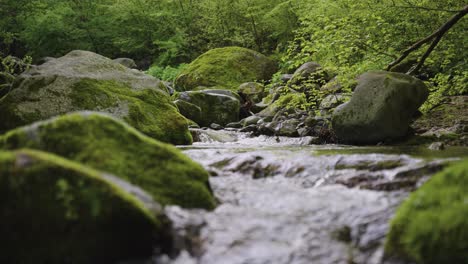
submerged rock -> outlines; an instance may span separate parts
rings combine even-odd
[[[387,238],[386,247],[387,254],[407,258],[418,263],[432,264],[441,263],[465,263],[468,258],[468,177],[468,159],[458,164],[450,167],[440,173],[435,175],[425,184],[405,201],[398,210],[391,224],[391,228]]]
[[[133,184],[139,186],[152,195],[153,199],[162,204],[173,204],[191,208],[195,207],[210,209],[214,207],[214,201],[208,183],[208,173],[199,165],[192,161],[173,146],[156,141],[140,133],[131,127],[110,116],[92,112],[82,112],[67,115],[36,123],[32,125],[15,129],[0,137],[0,149],[7,149],[31,148],[50,152],[81,163],[98,170],[111,173]]]
[[[166,242],[163,234],[165,230],[163,222],[145,207],[144,203],[120,187],[102,173],[79,164],[45,152],[26,150],[12,152],[0,152],[0,192],[2,196],[0,200],[0,216],[3,222],[0,226],[2,254],[0,256],[0,263],[113,263],[117,261],[151,256],[155,246]]]
[[[236,47],[224,47],[210,50],[199,57],[188,66],[176,79],[175,84],[177,88],[184,91],[193,90],[199,86],[210,87],[216,87],[230,90],[234,90],[238,88],[240,84],[247,82],[269,80],[276,71],[276,63],[265,56],[255,51],[244,48]]]
[[[235,94],[229,91],[224,91],[221,93],[215,90],[203,90],[199,91],[190,91],[179,93],[177,96],[178,100],[183,101],[200,108],[200,114],[191,111],[189,112],[183,108],[181,108],[182,113],[201,126],[208,127],[213,123],[216,123],[223,126],[229,123],[236,122],[239,120],[239,115],[240,103]]]
[[[137,129],[149,136],[165,142],[176,144],[190,144],[191,140],[186,119],[178,113],[177,109],[171,101],[164,85],[157,79],[134,70],[129,69],[109,59],[94,53],[85,51],[73,51],[62,57],[52,60],[31,69],[20,75],[13,85],[12,90],[0,103],[0,132],[4,132],[13,128],[73,111],[90,110],[110,113],[114,116],[124,120]]]
[[[333,113],[332,122],[333,128],[337,138],[340,142],[358,144],[374,144],[382,141],[399,139],[406,135],[413,115],[418,108],[426,99],[428,95],[428,90],[423,82],[415,78],[405,74],[380,71],[364,73],[359,79],[358,85],[350,101],[338,107]]]

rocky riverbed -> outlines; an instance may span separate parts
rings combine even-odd
[[[180,147],[184,153],[204,166],[212,175],[210,182],[219,205],[214,211],[186,210],[172,206],[166,208],[166,213],[172,221],[176,235],[175,246],[181,252],[176,258],[163,257],[155,258],[152,263],[228,263],[327,263],[385,263],[383,257],[383,247],[389,224],[397,208],[413,189],[417,188],[433,174],[441,169],[448,160],[468,154],[465,148],[450,148],[444,152],[430,151],[420,148],[373,147],[369,148],[337,145],[308,145],[300,139],[261,136],[252,138],[242,133],[205,131],[203,141],[187,147]],[[228,138],[231,142],[218,142]]]

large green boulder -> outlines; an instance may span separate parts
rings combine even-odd
[[[256,81],[269,80],[276,71],[277,67],[275,62],[263,55],[255,51],[244,48],[236,47],[224,47],[210,50],[199,57],[195,60],[186,68],[182,72],[175,80],[176,88],[183,91],[193,90],[200,86],[207,87],[214,87],[231,90],[236,90],[241,83]]]
[[[108,172],[141,188],[151,194],[154,200],[162,204],[173,204],[189,208],[213,208],[215,203],[208,182],[208,174],[202,167],[185,156],[176,148],[170,145],[159,142],[140,133],[131,127],[108,115],[94,112],[79,112],[62,116],[23,127],[15,129],[0,137],[0,149],[6,149],[31,148],[53,153],[66,158],[83,164],[98,170]]]
[[[464,160],[458,164],[454,165],[435,175],[419,189],[411,195],[400,207],[391,223],[390,231],[387,237],[386,246],[387,255],[394,255],[412,260],[418,263],[425,264],[458,263],[467,263],[468,259],[468,160]]]
[[[165,142],[176,144],[191,144],[191,139],[186,119],[178,113],[162,83],[158,80],[139,71],[129,69],[118,63],[97,54],[85,51],[73,51],[62,57],[51,60],[39,66],[33,67],[18,77],[8,95],[0,101],[0,132],[4,132],[17,127],[73,111],[90,110],[110,113],[114,116],[124,120],[142,132],[149,136]]]
[[[383,141],[399,139],[406,135],[412,118],[417,110],[427,98],[428,94],[428,89],[422,81],[406,74],[381,71],[368,72],[359,77],[358,84],[350,101],[338,107],[334,112],[332,118],[332,125],[338,141],[345,143],[360,144],[374,144]]]
[[[147,209],[144,203],[116,184],[107,175],[79,164],[45,152],[26,150],[12,152],[0,152],[0,216],[2,223],[0,227],[0,246],[1,250],[0,263],[20,263],[24,264],[35,263],[113,263],[122,260],[151,256],[155,245],[160,245],[164,243],[165,224],[154,213]]]
[[[239,119],[240,102],[238,98],[238,95],[230,91],[204,90],[199,91],[189,91],[178,93],[177,97],[179,101],[184,101],[198,108],[202,111],[196,114],[187,107],[183,108],[179,108],[182,114],[189,118],[198,124],[198,125],[208,127],[210,124],[215,123],[223,126],[229,123],[238,121]],[[181,103],[177,104],[181,106]]]

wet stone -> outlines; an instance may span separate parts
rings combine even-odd
[[[438,170],[437,164],[443,160],[430,161],[406,155],[364,153],[339,154],[344,150],[354,150],[350,147],[327,145],[308,145],[314,138],[295,138],[268,136],[251,137],[239,134],[236,141],[222,144],[210,141],[200,142],[184,149],[184,153],[203,165],[207,170],[215,172],[218,177],[212,177],[210,183],[220,205],[212,212],[183,210],[185,217],[173,219],[181,237],[188,236],[184,241],[194,241],[181,248],[179,256],[165,263],[171,264],[190,263],[223,263],[227,264],[258,263],[279,264],[292,263],[347,264],[352,263],[383,264],[383,243],[388,230],[388,224],[396,209],[411,190],[417,188],[433,171]],[[193,239],[192,226],[199,226],[198,238]],[[334,154],[318,155],[321,149],[330,149]]]

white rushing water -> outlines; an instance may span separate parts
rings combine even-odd
[[[274,264],[299,263],[348,264],[353,263],[374,264],[383,263],[383,245],[389,222],[398,206],[411,190],[420,184],[426,178],[441,167],[439,160],[430,161],[403,154],[382,154],[374,153],[352,154],[341,153],[355,148],[332,145],[307,145],[307,139],[297,139],[260,137],[252,138],[240,134],[209,131],[203,142],[181,148],[185,154],[201,164],[213,175],[210,182],[214,193],[220,204],[212,213],[201,210],[185,210],[175,206],[166,207],[166,213],[172,221],[177,235],[175,245],[181,252],[175,258],[156,257],[152,263],[193,264]]]

